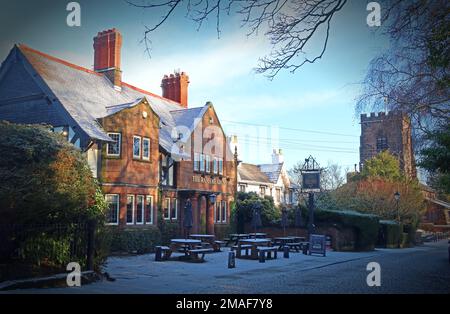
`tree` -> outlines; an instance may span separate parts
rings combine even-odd
[[[377,155],[366,161],[360,175],[363,178],[373,177],[382,178],[388,180],[397,180],[401,178],[400,164],[398,159],[393,155],[386,151],[381,152]]]
[[[353,176],[351,180],[337,189],[320,196],[318,200],[318,207],[323,209],[340,210],[354,210],[378,215],[384,219],[389,219],[396,220],[399,214],[401,222],[411,224],[415,227],[424,211],[424,199],[417,180],[411,180],[401,174],[399,162],[395,156],[391,155],[387,150],[366,161],[360,175]],[[399,209],[397,213],[397,204],[394,195],[397,191],[400,193]]]
[[[219,38],[221,31],[221,20],[225,15],[236,14],[242,17],[242,27],[246,27],[248,36],[256,34],[260,31],[264,31],[265,35],[272,45],[272,51],[269,55],[262,57],[256,71],[260,73],[265,73],[269,78],[273,78],[282,70],[288,70],[294,72],[306,63],[314,63],[324,55],[328,42],[332,19],[346,4],[348,0],[312,0],[308,1],[288,0],[246,0],[242,1],[230,0],[199,0],[195,1],[187,0],[165,0],[156,4],[143,2],[140,4],[136,1],[126,0],[131,6],[154,11],[163,11],[161,19],[156,22],[151,26],[146,26],[142,40],[148,53],[151,47],[151,34],[161,27],[176,11],[184,11],[187,18],[196,23],[200,29],[203,23],[211,17],[216,20],[216,30]],[[313,38],[322,36],[320,52],[310,57],[305,56],[307,46]]]
[[[419,144],[423,135],[448,124],[450,119],[449,66],[450,61],[449,42],[450,21],[449,17],[450,7],[448,1],[442,0],[427,1],[421,0],[395,1],[389,6],[385,7],[382,23],[384,32],[390,39],[390,48],[384,53],[374,58],[371,62],[369,70],[363,83],[363,90],[357,104],[357,110],[361,112],[367,109],[374,110],[399,110],[408,114],[412,120],[415,132],[416,145],[419,149]]]
[[[421,150],[419,165],[431,173],[431,185],[437,189],[440,192],[444,194],[450,194],[450,125],[448,125],[427,135],[427,139],[433,144]]]
[[[334,190],[338,188],[344,184],[345,182],[345,177],[343,176],[342,167],[336,163],[328,162],[328,164],[326,168],[322,170],[321,175],[321,185],[323,189],[327,191],[330,190]]]
[[[51,132],[48,127],[36,125],[22,125],[0,122],[0,183],[0,207],[2,222],[9,223],[39,224],[68,223],[85,219],[98,218],[103,215],[102,208],[92,212],[88,210],[96,204],[96,194],[98,190],[98,186],[94,180],[90,169],[83,155],[60,135]]]
[[[77,261],[83,266],[86,261],[85,252],[70,250],[74,248],[87,246],[87,227],[82,227],[95,220],[99,229],[103,224],[105,211],[107,206],[103,194],[94,178],[84,156],[61,135],[52,132],[49,127],[40,125],[21,125],[0,121],[0,214],[1,218],[0,235],[0,259],[7,259],[17,255],[26,261],[40,265],[43,260],[52,267],[65,265],[70,261]]]

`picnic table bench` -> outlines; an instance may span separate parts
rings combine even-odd
[[[231,247],[231,251],[236,251],[236,257],[241,257],[242,253],[242,250],[245,250],[245,255],[248,256],[249,256],[249,251],[251,250],[252,246],[253,245],[248,245],[243,244],[239,245],[235,245]]]
[[[266,259],[266,255],[267,253],[267,258],[272,258],[272,252],[273,254],[273,258],[276,259],[277,257],[277,251],[278,251],[277,247],[272,247],[266,246],[268,247],[257,247],[258,255],[259,253],[260,260],[264,261]]]
[[[209,248],[200,248],[198,249],[191,249],[187,251],[191,258],[196,261],[204,261],[204,258],[205,254],[213,252],[213,249]],[[201,257],[198,256],[201,254]]]
[[[155,249],[155,261],[158,261],[167,260],[170,258],[172,251],[168,246],[156,246]]]
[[[221,250],[221,246],[224,246],[222,245],[226,246],[227,242],[218,240],[215,240],[214,243],[215,245],[214,249],[216,252],[220,252]]]

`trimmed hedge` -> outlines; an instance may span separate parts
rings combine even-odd
[[[378,237],[377,246],[389,248],[398,248],[401,239],[402,231],[402,226],[398,224],[398,223],[394,221],[384,220],[380,220],[379,224],[379,230]]]
[[[154,251],[154,246],[161,244],[161,234],[160,230],[156,227],[150,227],[148,228],[125,229],[121,230],[117,228],[111,228],[109,238],[110,242],[109,246],[110,252],[118,252],[139,253],[137,254],[148,253]]]
[[[330,223],[352,228],[355,232],[356,237],[355,250],[362,251],[373,250],[378,237],[379,217],[375,215],[361,213],[353,211],[320,210],[319,209],[314,212],[316,226],[317,225],[322,224],[326,225]]]

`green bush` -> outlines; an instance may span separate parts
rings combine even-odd
[[[281,217],[281,211],[275,207],[274,202],[272,197],[268,196],[261,198],[254,192],[246,193],[242,192],[238,192],[237,196],[236,207],[236,212],[237,226],[238,232],[244,232],[244,227],[245,223],[251,222],[254,208],[257,203],[261,203],[261,221],[263,226],[271,226],[277,224]]]
[[[110,228],[110,236],[106,233],[105,235],[110,241],[109,249],[111,253],[118,252],[137,253],[139,254],[151,252],[153,251],[155,246],[161,244],[161,233],[157,227],[152,227],[148,228],[123,229],[115,228]]]
[[[379,223],[379,217],[371,214],[363,214],[358,212],[352,211],[319,210],[315,210],[315,225],[325,224],[323,225],[332,224],[338,224],[344,227],[349,227],[354,229],[356,237],[355,248],[357,251],[373,250],[377,240]]]
[[[41,234],[31,238],[29,238],[24,241],[20,250],[20,256],[22,260],[26,261],[39,266],[43,263],[45,263],[49,266],[56,266],[65,265],[71,261],[70,250],[70,240],[67,238],[59,238],[57,239],[45,234]]]
[[[379,230],[378,237],[377,246],[389,248],[398,248],[400,242],[402,231],[402,227],[397,222],[388,220],[380,220],[379,225]]]
[[[179,238],[180,236],[180,231],[179,224],[177,223],[165,222],[159,224],[160,231],[161,237],[161,244],[166,245],[170,244],[170,240],[174,238]]]
[[[70,261],[77,261],[83,266],[86,262],[86,256],[82,248],[86,248],[88,238],[77,233],[76,225],[84,225],[91,221],[97,221],[97,226],[103,225],[106,203],[97,182],[93,177],[85,156],[61,135],[53,132],[49,126],[16,124],[0,121],[0,214],[1,218],[0,235],[0,260],[8,263],[15,262],[17,257],[26,262],[39,265],[43,263],[63,268],[71,252]],[[71,241],[74,249],[70,249]]]

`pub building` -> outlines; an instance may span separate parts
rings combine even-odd
[[[108,203],[107,222],[122,228],[143,228],[158,225],[158,211],[164,220],[177,223],[182,227],[183,211],[187,198],[191,200],[193,211],[193,225],[191,232],[216,234],[229,223],[230,204],[234,199],[237,183],[236,166],[238,157],[231,150],[212,103],[208,102],[202,107],[188,108],[188,92],[189,76],[183,72],[165,75],[162,80],[162,97],[122,81],[121,60],[122,36],[118,30],[110,29],[99,33],[94,38],[94,70],[88,69],[68,62],[20,44],[14,46],[0,67],[0,119],[15,123],[38,124],[43,123],[51,126],[54,132],[58,132],[85,154],[94,177],[98,179]]]

